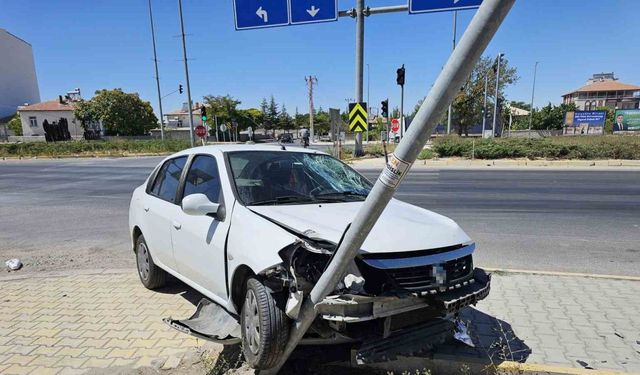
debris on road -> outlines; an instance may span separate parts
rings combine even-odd
[[[16,271],[21,269],[23,265],[21,261],[19,259],[15,258],[13,259],[7,260],[5,263],[6,266],[9,271]]]

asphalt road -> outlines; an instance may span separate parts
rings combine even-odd
[[[408,176],[397,193],[397,198],[438,212],[456,220],[477,243],[476,264],[487,267],[595,273],[640,276],[640,172],[615,170],[595,171],[536,169],[432,169],[416,168]],[[161,158],[115,158],[111,159],[20,160],[0,161],[0,260],[18,257],[25,263],[25,272],[79,268],[118,268],[134,266],[127,231],[129,197],[133,189],[142,182]],[[374,180],[378,174],[373,170],[362,170],[369,177]],[[389,235],[393,236],[393,228],[389,228]]]

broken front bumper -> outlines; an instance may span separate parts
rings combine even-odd
[[[475,304],[488,296],[490,289],[490,282],[491,276],[482,269],[476,267],[473,271],[473,278],[464,283],[451,286],[446,291],[438,293],[414,294],[409,294],[403,297],[393,296],[374,297],[348,294],[336,296],[329,296],[316,305],[316,310],[321,318],[326,320],[350,323],[362,322],[411,312],[415,310],[424,309],[425,316],[440,317],[455,313],[467,306]]]

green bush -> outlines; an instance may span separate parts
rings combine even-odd
[[[600,136],[578,137],[555,137],[540,139],[512,138],[499,139],[474,139],[453,136],[434,139],[433,149],[440,157],[462,157],[469,158],[473,157],[481,159],[519,158],[576,159],[627,159],[636,160],[640,159],[640,137],[630,136]]]
[[[74,141],[50,143],[40,142],[19,143],[11,144],[0,144],[0,157],[10,157],[21,156],[25,157],[42,156],[52,157],[73,156],[90,156],[136,154],[160,154],[176,152],[190,147],[189,142],[181,140],[120,140],[118,141]]]
[[[417,158],[418,160],[422,160],[431,159],[435,157],[435,153],[433,150],[429,149],[424,149],[418,154]]]

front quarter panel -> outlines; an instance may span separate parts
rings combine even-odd
[[[233,211],[232,225],[229,234],[227,253],[228,268],[229,272],[227,282],[230,288],[235,270],[242,265],[248,266],[257,274],[266,269],[282,262],[278,254],[280,250],[296,241],[298,238],[275,224],[250,211],[247,207],[237,204]]]

